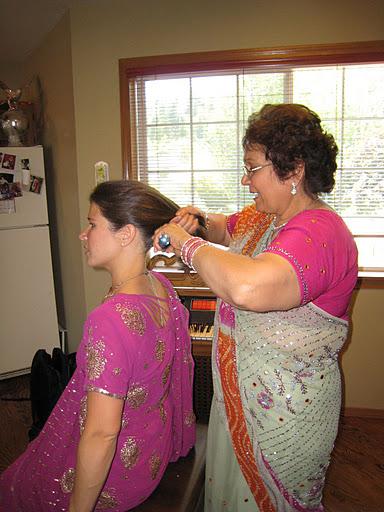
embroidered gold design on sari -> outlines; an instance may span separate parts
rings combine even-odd
[[[167,382],[170,372],[171,368],[171,364],[168,364],[165,369],[162,376],[162,380],[163,386],[165,386]]]
[[[111,489],[110,490],[106,490],[102,491],[98,500],[95,510],[106,510],[111,508],[115,508],[118,506],[118,502],[115,496],[113,496],[115,490]]]
[[[141,386],[134,386],[130,387],[127,393],[126,397],[129,404],[133,409],[137,409],[139,407],[144,403],[147,398],[148,394],[148,391],[145,387]]]
[[[141,336],[144,334],[146,326],[144,317],[140,310],[134,307],[129,307],[125,306],[118,302],[115,306],[116,311],[120,313],[121,318],[124,324],[131,330]]]
[[[161,361],[161,363],[164,359],[165,351],[165,343],[163,340],[159,339],[158,341],[157,339],[155,350],[155,356],[156,360]]]
[[[82,434],[85,426],[85,422],[87,414],[87,395],[86,395],[81,398],[80,402],[79,413],[79,421],[80,435]]]
[[[157,476],[159,470],[161,466],[161,459],[159,455],[153,454],[151,457],[149,462],[150,466],[150,471],[152,480],[155,480]]]
[[[185,413],[184,421],[185,425],[186,425],[189,427],[194,425],[196,421],[196,419],[195,415],[193,411],[190,411]]]
[[[138,460],[140,453],[140,449],[134,437],[128,437],[120,451],[120,458],[125,468],[129,469],[133,468],[136,464]]]
[[[95,343],[94,344],[92,338],[90,338],[86,346],[87,375],[90,380],[94,380],[100,377],[104,371],[107,360],[104,356],[105,346],[104,342],[100,340]]]
[[[72,492],[74,486],[75,478],[75,470],[74,468],[70,468],[65,471],[60,479],[60,486],[63,493],[67,494]]]

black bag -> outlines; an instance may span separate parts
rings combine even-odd
[[[54,347],[51,357],[44,349],[39,349],[35,354],[32,362],[30,380],[30,394],[32,413],[32,425],[28,433],[30,442],[37,437],[70,379],[76,367],[75,353],[66,356],[60,348]]]

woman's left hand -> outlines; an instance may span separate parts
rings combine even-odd
[[[153,236],[153,246],[156,251],[167,252],[171,252],[179,255],[181,248],[185,241],[192,236],[176,223],[169,223],[165,224],[156,230]],[[170,245],[165,249],[162,248],[159,243],[159,239],[162,235],[168,235],[170,241]]]

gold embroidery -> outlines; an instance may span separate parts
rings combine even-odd
[[[136,465],[140,452],[140,450],[137,444],[135,439],[132,437],[128,437],[123,446],[120,452],[120,458],[125,468],[130,469]]]
[[[140,335],[143,335],[145,331],[145,320],[141,312],[137,309],[124,306],[120,303],[117,303],[115,307],[116,311],[120,313],[123,323],[130,329]]]
[[[161,465],[161,460],[159,456],[155,454],[153,454],[150,459],[149,464],[150,462],[150,469],[152,481],[153,480],[157,479],[156,478]]]
[[[88,379],[93,380],[98,379],[105,370],[106,358],[104,357],[105,345],[101,340],[92,345],[92,339],[91,337],[86,347],[87,369]]]
[[[156,344],[155,350],[155,354],[156,360],[161,361],[165,360],[164,359],[165,351],[165,343],[164,341],[159,339]]]
[[[122,369],[120,368],[114,368],[113,370],[113,374],[115,375],[119,375],[121,373]]]
[[[148,392],[145,387],[141,386],[134,386],[129,389],[126,396],[128,402],[133,409],[136,409],[142,405],[145,401],[148,395]]]
[[[124,416],[122,418],[121,425],[121,429],[125,429],[128,425],[129,421],[127,420],[129,419]]]
[[[166,422],[167,414],[165,408],[164,409],[164,405],[161,401],[159,404],[159,409],[160,417],[164,425]]]
[[[65,471],[60,480],[60,484],[62,492],[66,494],[72,492],[74,486],[75,478],[75,470],[74,468],[70,468],[66,471]]]
[[[103,510],[111,508],[116,508],[118,504],[117,499],[112,495],[115,491],[111,489],[111,490],[102,491],[96,506],[96,510]]]
[[[171,368],[171,364],[168,364],[165,369],[162,376],[162,382],[164,386],[166,385]]]
[[[186,413],[185,412],[185,416],[184,421],[185,425],[190,426],[194,425],[196,420],[196,419],[195,415],[193,411],[191,411]]]
[[[87,395],[86,395],[80,400],[79,415],[79,419],[80,435],[82,434],[85,426],[85,422],[87,414]]]

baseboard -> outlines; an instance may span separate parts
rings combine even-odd
[[[380,409],[359,408],[353,407],[347,407],[342,410],[342,415],[348,417],[374,418],[383,419],[384,419],[384,410]]]

